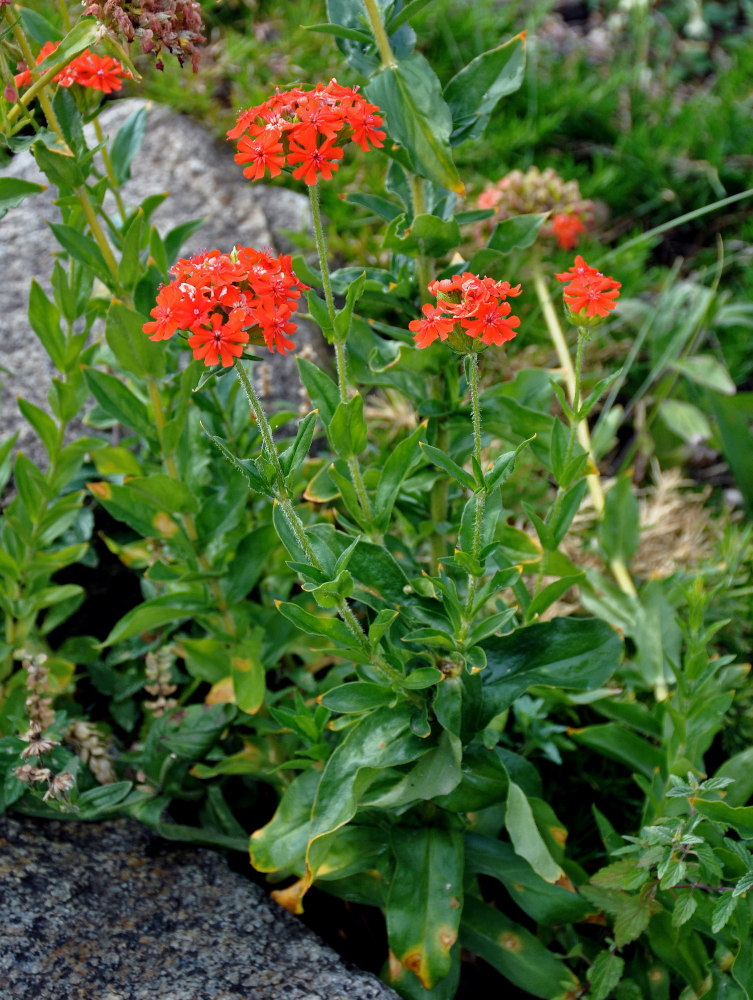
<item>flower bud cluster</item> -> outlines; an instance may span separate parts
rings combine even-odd
[[[419,348],[426,348],[438,338],[460,353],[476,352],[485,348],[479,345],[499,345],[514,338],[520,322],[518,317],[511,315],[511,306],[506,300],[508,296],[518,296],[521,292],[520,284],[512,288],[508,281],[498,282],[489,277],[480,277],[469,272],[464,272],[447,279],[435,280],[428,285],[428,291],[439,300],[437,306],[426,303],[422,308],[423,318],[409,322],[409,327]]]
[[[478,207],[482,209],[495,209],[495,217],[487,221],[486,226],[490,229],[495,223],[517,215],[548,212],[553,213],[540,230],[542,236],[555,237],[561,249],[572,249],[577,243],[578,235],[593,223],[594,203],[582,197],[577,180],[565,181],[551,168],[546,168],[543,172],[534,166],[524,172],[516,169],[504,176],[495,184],[486,188],[478,198]]]
[[[243,174],[253,180],[263,179],[267,169],[274,178],[285,166],[294,167],[293,176],[309,185],[315,184],[320,174],[327,181],[338,168],[345,142],[353,141],[367,152],[370,142],[376,147],[381,147],[385,138],[378,107],[368,102],[353,88],[341,86],[333,78],[327,85],[320,83],[312,90],[292,89],[277,92],[266,101],[239,113],[236,125],[227,132],[228,139],[237,140],[236,163],[249,165],[244,168]]]
[[[156,307],[150,311],[154,320],[145,324],[142,330],[154,341],[169,339],[178,330],[189,331],[188,342],[197,360],[203,360],[207,367],[220,364],[228,368],[243,352],[244,347],[257,332],[255,343],[265,342],[270,351],[284,354],[296,345],[287,336],[297,328],[290,318],[297,307],[301,291],[308,289],[292,271],[290,258],[281,254],[276,258],[248,247],[238,247],[228,255],[215,250],[200,253],[188,259],[180,259],[171,270],[174,279],[159,290]]]
[[[155,700],[144,702],[145,707],[151,709],[155,717],[163,716],[165,711],[176,706],[178,701],[169,697],[177,690],[177,685],[172,683],[171,672],[172,665],[175,661],[175,655],[171,647],[164,647],[156,651],[147,653],[146,658],[146,678],[149,683],[145,684],[145,691],[153,696]]]
[[[63,87],[68,88],[74,84],[108,94],[121,89],[123,78],[131,76],[118,60],[109,56],[101,57],[86,49],[54,77],[53,81]],[[47,41],[36,56],[36,65],[40,64],[57,49],[60,43]],[[17,88],[26,87],[32,83],[30,68],[26,67],[14,76],[14,81]]]
[[[108,29],[123,36],[127,42],[138,41],[144,54],[155,53],[157,57],[156,67],[161,70],[165,68],[159,55],[163,48],[176,57],[182,67],[187,58],[191,60],[193,71],[197,71],[201,53],[199,48],[206,40],[203,31],[201,8],[197,0],[106,0],[84,0],[84,16],[93,15]]]

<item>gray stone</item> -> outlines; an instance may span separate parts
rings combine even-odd
[[[304,926],[267,898],[261,888],[228,869],[224,860],[210,852],[170,844],[129,820],[90,824],[46,821],[0,815],[0,996],[5,1000],[388,1000],[397,1000],[397,995],[374,976],[349,967]]]
[[[136,98],[109,103],[99,117],[104,135],[111,140],[128,116],[141,106],[148,106],[149,118],[142,147],[132,164],[130,180],[124,186],[123,199],[132,208],[148,195],[169,191],[170,195],[151,216],[161,234],[191,219],[204,218],[204,224],[184,249],[184,256],[199,249],[219,249],[227,253],[237,243],[287,253],[292,247],[283,230],[296,232],[309,227],[309,209],[307,196],[286,189],[249,183],[235,163],[231,143],[221,144],[199,124],[167,108]],[[5,329],[2,364],[11,374],[0,374],[2,389],[0,403],[1,437],[20,430],[19,447],[44,465],[42,445],[19,414],[16,399],[21,396],[47,409],[46,398],[55,369],[28,324],[28,288],[33,277],[48,291],[56,245],[46,221],[59,221],[59,211],[52,203],[57,194],[53,185],[47,191],[26,200],[0,220],[0,272],[2,276]],[[269,355],[274,368],[271,380],[275,399],[298,404],[300,387],[294,356]],[[45,183],[30,153],[16,155],[3,174]],[[308,344],[314,355],[326,351],[320,334],[300,319],[295,337],[298,349]],[[86,137],[90,145],[97,143],[92,130]],[[106,199],[105,208],[114,212],[114,201]]]

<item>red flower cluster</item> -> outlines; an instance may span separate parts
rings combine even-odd
[[[566,272],[556,274],[555,278],[567,285],[563,291],[565,302],[575,324],[584,320],[598,321],[608,315],[609,310],[615,308],[621,284],[614,279],[604,275],[596,269],[588,265],[581,256],[576,256],[573,266]]]
[[[297,165],[292,175],[310,185],[316,183],[320,173],[327,181],[338,168],[345,142],[354,141],[364,150],[369,150],[369,141],[376,147],[382,147],[385,136],[378,107],[366,101],[355,89],[341,86],[333,79],[326,85],[320,83],[310,92],[299,88],[277,92],[264,103],[241,112],[234,127],[226,133],[229,139],[238,140],[235,161],[240,164],[248,164],[242,173],[253,180],[261,179],[268,168],[271,177],[277,176],[285,166]]]
[[[488,345],[499,345],[514,338],[520,322],[518,317],[511,315],[511,306],[506,300],[508,296],[518,296],[521,292],[520,284],[512,288],[507,281],[496,282],[490,277],[480,277],[469,272],[465,272],[448,279],[436,280],[428,285],[428,291],[438,299],[438,305],[425,304],[422,308],[424,315],[422,319],[411,321],[409,327],[419,348],[426,348],[438,338],[444,341],[457,327],[458,321],[465,335]]]
[[[119,61],[109,56],[101,57],[86,49],[53,78],[56,83],[66,88],[74,84],[101,91],[106,94],[122,89],[122,79],[131,75]],[[46,42],[36,57],[36,65],[40,64],[59,47],[60,42]],[[27,68],[13,77],[16,87],[27,87],[32,81],[30,70]]]
[[[241,354],[256,327],[270,351],[284,354],[296,345],[287,337],[297,328],[290,318],[297,307],[301,291],[308,289],[293,273],[290,258],[281,255],[277,258],[250,248],[237,247],[230,255],[214,250],[200,253],[188,259],[180,259],[171,270],[174,279],[159,290],[156,307],[151,312],[154,320],[145,324],[142,330],[154,341],[169,339],[177,330],[189,331],[188,341],[197,360],[203,360],[207,367],[219,364],[229,368]]]

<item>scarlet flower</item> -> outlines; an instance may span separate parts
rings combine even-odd
[[[239,164],[254,163],[243,172],[253,180],[261,179],[269,166],[271,176],[276,176],[282,168],[297,165],[292,175],[310,185],[316,183],[320,174],[328,180],[337,169],[343,154],[342,147],[351,140],[366,151],[372,146],[382,146],[386,133],[380,129],[382,122],[378,107],[366,101],[355,89],[341,86],[333,79],[327,84],[320,83],[312,90],[297,88],[276,92],[263,103],[240,112],[235,125],[226,133],[229,139],[238,140],[238,151],[235,158]]]
[[[423,305],[424,319],[410,321],[409,327],[419,348],[427,347],[439,337],[443,341],[450,337],[450,347],[463,353],[476,350],[471,341],[477,340],[486,345],[499,345],[515,337],[520,321],[518,317],[511,315],[511,305],[505,301],[510,296],[515,297],[521,293],[520,285],[513,287],[508,281],[498,282],[489,277],[481,277],[470,272],[465,272],[446,279],[433,280],[427,289],[439,299],[437,306]],[[462,332],[456,327],[459,319]]]
[[[502,302],[497,305],[487,304],[480,309],[476,318],[469,318],[461,320],[461,324],[468,335],[475,338],[480,336],[482,343],[499,345],[514,338],[516,334],[515,328],[520,324],[519,317],[509,315],[512,307],[506,302]]]
[[[409,330],[415,333],[414,339],[419,348],[427,347],[438,338],[444,341],[455,326],[455,319],[446,317],[441,307],[425,303],[422,308],[424,318],[412,321],[408,324]]]
[[[569,213],[558,213],[553,216],[551,224],[552,231],[561,249],[569,250],[574,248],[577,244],[579,234],[586,231],[586,227],[583,222],[577,214],[571,212]]]
[[[295,179],[303,179],[307,185],[316,184],[320,172],[326,181],[331,178],[338,165],[334,162],[343,157],[343,149],[332,145],[332,140],[326,140],[321,146],[317,145],[317,133],[311,128],[307,133],[298,133],[298,142],[290,139],[290,151],[288,155],[288,164],[300,162],[300,166],[292,173]]]
[[[202,327],[188,339],[188,344],[192,347],[195,359],[204,361],[207,367],[221,363],[223,367],[230,367],[236,358],[242,354],[243,348],[249,339],[249,334],[241,328],[247,317],[244,309],[232,311],[226,322],[223,322],[223,313],[214,313],[210,318],[210,328]]]
[[[577,279],[602,276],[598,269],[589,266],[585,261],[582,256],[578,255],[575,258],[574,263],[568,271],[561,273],[556,273],[555,276],[559,282],[567,283]]]
[[[238,152],[235,159],[238,164],[249,163],[253,164],[243,170],[243,175],[252,180],[260,180],[269,168],[271,178],[277,176],[285,164],[285,158],[282,144],[278,140],[273,132],[264,132],[254,138],[248,135],[242,135],[237,145]]]
[[[596,316],[603,317],[608,315],[609,310],[614,309],[619,293],[620,283],[614,282],[612,278],[600,277],[576,280],[570,283],[564,291],[564,299],[571,314],[576,318],[592,318]]]
[[[256,330],[270,349],[284,354],[295,345],[288,337],[296,328],[291,319],[301,292],[307,288],[293,273],[289,257],[281,255],[277,258],[250,248],[237,247],[230,256],[215,250],[202,252],[190,258],[179,260],[171,270],[172,280],[159,291],[155,308],[150,312],[154,320],[143,325],[143,331],[155,341],[167,339],[180,329],[189,333],[188,341],[196,358],[209,366],[220,364],[225,367],[232,365]]]

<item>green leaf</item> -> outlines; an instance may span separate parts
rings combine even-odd
[[[497,224],[487,243],[487,248],[503,254],[508,254],[515,249],[525,249],[531,246],[537,239],[541,226],[548,217],[549,213],[535,213],[516,216],[505,220]]]
[[[290,870],[297,866],[303,870],[312,807],[320,777],[320,771],[304,771],[286,788],[272,820],[263,827],[251,834],[249,846],[251,863],[257,871],[269,873]]]
[[[341,25],[328,23],[322,23],[311,25],[301,25],[300,27],[305,31],[309,31],[322,33],[359,42],[366,45],[373,44],[371,35],[366,31],[346,27]]]
[[[45,58],[36,69],[42,74],[59,64],[66,65],[87,48],[95,45],[99,26],[95,19],[81,18],[64,37],[58,48]]]
[[[304,386],[314,407],[318,410],[325,426],[329,426],[340,401],[338,388],[334,381],[320,368],[315,364],[297,355],[296,357],[299,373]]]
[[[499,840],[473,833],[467,833],[465,837],[466,843],[466,872],[487,875],[500,881],[516,904],[529,916],[538,923],[553,924],[573,923],[582,920],[594,911],[594,906],[577,893],[560,885],[549,883],[536,874],[528,863],[516,853],[510,845]]]
[[[116,377],[92,368],[85,368],[84,373],[86,381],[94,397],[107,413],[148,440],[153,439],[156,432],[145,405]]]
[[[459,766],[462,752],[460,740],[445,729],[440,735],[436,746],[428,748],[404,776],[384,792],[377,789],[375,797],[366,793],[365,805],[383,810],[403,808],[411,804],[432,799],[439,802],[447,795],[451,794],[461,780],[461,774]]]
[[[318,701],[326,708],[337,713],[348,714],[358,713],[385,706],[391,706],[395,704],[396,698],[395,692],[390,688],[370,682],[354,681],[333,688],[321,695]]]
[[[552,857],[539,831],[525,793],[512,781],[509,785],[505,823],[516,853],[527,861],[538,875],[547,882],[555,883],[565,874]]]
[[[51,148],[42,141],[37,141],[31,148],[39,168],[53,184],[60,188],[76,188],[84,184],[84,176],[74,155],[69,151],[65,151],[59,148]]]
[[[234,706],[224,703],[210,707],[200,704],[190,705],[168,721],[163,739],[164,744],[168,751],[184,759],[195,760],[202,758],[213,745],[236,714]]]
[[[700,798],[690,798],[691,805],[707,819],[730,826],[738,832],[742,837],[753,838],[753,806],[741,807],[733,807],[722,801],[706,801]]]
[[[536,616],[541,614],[564,595],[570,588],[579,584],[585,579],[585,572],[575,574],[563,577],[544,587],[531,601],[526,611],[526,620],[530,621]]]
[[[387,221],[391,221],[403,213],[400,206],[389,200],[376,195],[363,193],[348,193],[345,198],[346,203],[356,204],[369,210]]]
[[[159,379],[164,374],[166,351],[161,343],[153,342],[143,333],[144,317],[117,299],[113,299],[107,313],[105,324],[105,338],[119,365],[123,370],[139,377],[151,376]]]
[[[317,412],[312,410],[299,423],[297,433],[292,445],[280,455],[280,463],[286,479],[293,481],[308,455],[316,426]]]
[[[453,161],[449,141],[452,124],[450,111],[442,96],[440,82],[424,57],[415,52],[395,65],[381,68],[364,89],[369,100],[378,105],[385,117],[390,137],[404,147],[413,159],[417,172],[449,190],[462,194],[464,188]]]
[[[378,709],[366,716],[349,730],[325,764],[311,816],[311,823],[307,853],[307,877],[314,878],[322,859],[322,845],[316,843],[327,835],[349,822],[355,814],[359,799],[379,770],[410,762],[425,753],[425,743],[411,732],[410,726],[412,707],[406,704],[400,704],[393,708]]]
[[[696,444],[700,441],[708,441],[712,434],[711,425],[707,417],[700,408],[682,400],[669,399],[659,402],[659,412],[663,421],[670,430],[688,444]]]
[[[425,7],[434,0],[410,0],[402,8],[399,12],[395,11],[387,23],[386,28],[389,35],[393,35],[402,25],[408,22],[411,18],[415,16]]]
[[[42,409],[26,400],[19,398],[18,403],[19,409],[24,417],[31,425],[37,433],[51,459],[60,446],[60,434],[54,420]]]
[[[114,279],[106,263],[101,251],[94,240],[70,226],[60,223],[47,222],[63,249],[73,258],[89,268],[107,285],[111,285]]]
[[[101,645],[106,647],[145,632],[149,632],[168,624],[176,626],[185,619],[194,617],[197,612],[204,612],[208,610],[206,600],[193,593],[174,593],[151,599],[132,609],[117,622]]]
[[[319,635],[342,647],[353,647],[357,641],[345,623],[336,618],[313,614],[307,611],[296,604],[276,601],[276,607],[281,614],[295,625],[305,634]]]
[[[513,451],[509,451],[502,454],[497,457],[485,475],[484,479],[486,492],[489,493],[496,487],[502,485],[509,477],[514,472],[516,460],[520,452],[534,440],[535,435],[520,443]]]
[[[532,685],[544,685],[580,691],[601,687],[620,665],[623,645],[615,630],[604,622],[592,619],[559,618],[517,629],[510,636],[492,637],[481,644],[487,655],[487,667],[483,674],[484,688],[482,726],[505,709]]]
[[[346,302],[343,308],[336,314],[334,322],[334,329],[336,340],[341,343],[347,340],[350,330],[354,308],[362,294],[366,278],[366,272],[362,271],[355,280],[350,283],[346,295]]]
[[[451,111],[453,126],[450,142],[453,147],[468,140],[478,138],[485,130],[495,106],[502,97],[518,90],[522,84],[525,72],[525,31],[504,44],[483,53],[470,61],[446,86],[443,95]]]
[[[724,928],[732,916],[739,899],[731,892],[724,892],[720,896],[713,910],[711,921],[711,930],[714,935]]]
[[[10,208],[17,207],[24,199],[45,190],[47,186],[18,178],[8,177],[0,177],[0,219],[4,216]]]
[[[657,769],[665,765],[665,756],[662,751],[624,727],[613,723],[591,726],[585,728],[568,730],[568,734],[571,739],[629,767],[633,771],[651,779]]]
[[[358,455],[365,449],[367,442],[367,427],[363,417],[363,397],[357,392],[347,403],[339,402],[327,429],[329,439],[336,452],[345,458]]]
[[[436,827],[410,828],[392,827],[391,840],[395,866],[387,895],[386,918],[390,950],[403,965],[416,975],[425,989],[431,990],[449,973],[451,964],[450,950],[457,940],[463,900],[463,841],[460,831]]]
[[[121,287],[127,290],[132,290],[141,276],[143,268],[140,255],[144,225],[144,213],[139,209],[135,214],[125,234],[121,254],[121,258],[118,265],[118,282]]]
[[[611,992],[620,982],[625,966],[624,959],[610,951],[602,951],[597,956],[588,972],[588,978],[590,986],[589,1000],[607,1000]]]
[[[627,473],[619,478],[606,495],[605,511],[604,516],[599,525],[599,540],[608,560],[619,559],[628,562],[637,550],[639,539],[639,515],[638,504],[634,494],[631,476]]]
[[[118,184],[122,185],[130,177],[130,166],[133,159],[140,149],[145,132],[148,114],[148,107],[140,107],[129,116],[118,131],[110,149],[110,157],[115,178]]]
[[[440,450],[423,442],[420,442],[421,449],[425,456],[434,464],[446,472],[461,485],[473,492],[477,487],[476,480],[452,459]]]
[[[233,681],[233,689],[236,703],[241,710],[250,714],[257,712],[263,703],[265,694],[265,671],[261,657],[261,650],[264,637],[264,629],[253,626],[249,633],[229,650],[230,673]]]
[[[401,485],[417,460],[419,449],[419,439],[425,432],[425,425],[420,425],[413,433],[398,444],[389,454],[381,471],[374,496],[374,511],[376,527],[381,531],[387,530],[394,504],[397,499]]]
[[[462,239],[459,227],[455,219],[444,220],[437,216],[428,214],[417,215],[409,221],[405,214],[401,214],[392,220],[386,230],[382,245],[386,249],[392,250],[407,255],[420,255],[441,258],[457,247]]]
[[[697,908],[697,899],[692,890],[682,891],[676,902],[672,916],[672,926],[677,928],[681,926],[691,919]]]
[[[47,297],[36,280],[32,278],[29,300],[29,323],[55,366],[61,373],[65,373],[65,338],[60,326],[60,312],[56,305]]]
[[[749,514],[753,514],[753,451],[750,447],[750,423],[748,413],[753,394],[739,393],[732,398],[716,392],[709,391],[707,395],[713,415],[717,422],[721,438],[723,454],[729,464],[738,487],[744,496],[745,504]]]
[[[76,807],[83,815],[94,816],[115,806],[125,798],[133,787],[133,783],[129,781],[121,781],[89,789],[80,795],[76,802]]]
[[[531,933],[512,921],[498,910],[472,896],[466,895],[460,933],[460,942],[465,948],[479,955],[514,985],[534,996],[546,1000],[568,991],[566,987],[558,989],[561,983],[567,983],[574,994],[578,983],[570,970]]]
[[[736,391],[735,383],[730,376],[724,364],[714,356],[702,354],[675,360],[668,366],[673,370],[685,375],[690,381],[728,396],[734,395]]]

